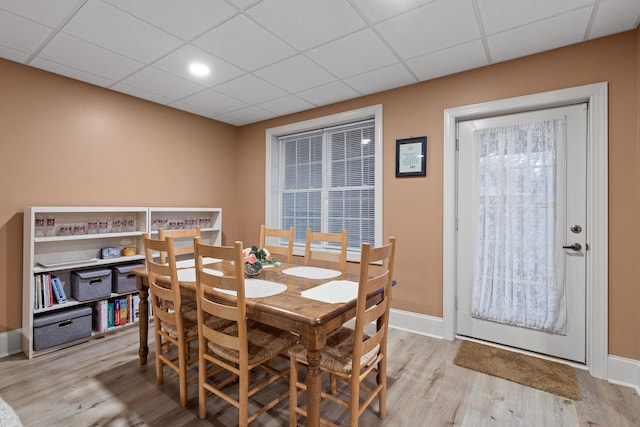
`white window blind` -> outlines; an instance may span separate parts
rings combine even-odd
[[[278,137],[280,165],[279,193],[281,221],[281,228],[295,227],[295,244],[304,245],[307,227],[316,231],[333,232],[348,231],[348,249],[358,251],[363,241],[375,246],[376,196],[375,191],[376,155],[375,126],[374,119],[285,136]]]

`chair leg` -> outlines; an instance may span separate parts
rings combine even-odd
[[[356,377],[358,376],[356,372],[352,372],[350,383],[350,398],[349,402],[350,422],[350,427],[358,427],[358,423],[360,404],[360,384]]]
[[[162,338],[160,335],[156,335],[156,345],[155,343],[156,351],[156,377],[158,386],[163,384],[163,363],[161,359],[163,345],[162,342]]]
[[[382,385],[378,398],[379,402],[379,418],[382,419],[386,418],[387,389],[387,384],[386,361],[386,357],[383,357],[378,366],[378,383]]]
[[[188,344],[183,344],[181,347],[181,351],[179,351],[178,359],[179,377],[180,398],[180,402],[183,407],[187,406],[188,399],[187,380],[187,349],[185,346]]]
[[[203,358],[204,347],[200,341],[199,353],[198,376],[198,392],[199,400],[198,417],[202,419],[206,418],[206,407],[207,391],[204,386],[207,378],[207,363],[204,357]]]
[[[289,381],[290,385],[289,404],[289,427],[296,427],[297,423],[297,413],[296,411],[298,403],[298,390],[297,386],[298,378],[298,365],[295,357],[290,357],[290,364]]]
[[[239,378],[239,400],[238,398],[239,406],[239,426],[248,426],[248,413],[249,409],[248,404],[249,374],[249,372],[241,372]]]

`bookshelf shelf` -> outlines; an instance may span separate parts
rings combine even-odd
[[[22,345],[24,353],[30,358],[108,334],[136,324],[135,313],[129,317],[127,324],[104,327],[100,331],[94,322],[89,338],[76,339],[39,350],[34,350],[34,320],[43,321],[42,317],[88,307],[92,308],[92,322],[97,314],[96,307],[105,302],[125,299],[130,310],[132,301],[137,297],[137,290],[98,296],[88,300],[78,301],[72,296],[71,276],[74,271],[93,269],[113,269],[118,266],[130,268],[127,264],[145,263],[143,233],[157,234],[157,228],[161,224],[166,228],[190,228],[200,224],[203,240],[211,244],[221,244],[222,231],[221,227],[222,213],[220,208],[131,207],[86,207],[36,206],[24,208],[23,298]],[[67,298],[66,303],[56,304],[55,297],[44,295],[43,287],[55,276],[59,278]],[[124,248],[133,253],[112,258],[102,258],[102,248],[114,248],[119,252],[124,252]]]

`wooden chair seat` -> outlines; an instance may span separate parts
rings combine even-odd
[[[249,321],[247,326],[248,328],[248,363],[251,365],[257,365],[271,359],[285,351],[297,342],[297,337],[288,332],[256,322]],[[239,351],[218,345],[214,342],[208,342],[208,348],[214,353],[220,357],[234,363],[239,363],[240,359]],[[238,328],[236,323],[221,330],[225,335],[238,336]]]
[[[326,346],[321,352],[321,356],[320,369],[347,374],[351,374],[353,363],[353,353],[356,334],[354,330],[346,327],[342,327],[328,336]],[[307,364],[307,351],[302,344],[297,344],[289,350],[289,356],[295,357],[299,363]],[[376,345],[372,350],[363,355],[360,359],[360,366],[368,366],[375,361],[380,349],[380,345]],[[365,334],[365,339],[370,339]]]
[[[197,337],[198,333],[197,324],[198,323],[184,319],[183,324],[184,333],[187,338]],[[176,325],[164,322],[160,322],[162,331],[167,333],[173,337],[173,338],[177,338],[178,332]]]

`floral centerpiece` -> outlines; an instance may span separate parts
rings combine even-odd
[[[245,248],[243,251],[243,256],[245,264],[245,273],[248,275],[257,275],[266,263],[278,268],[282,265],[269,253],[269,251],[265,248],[258,249],[255,245],[250,248]]]

